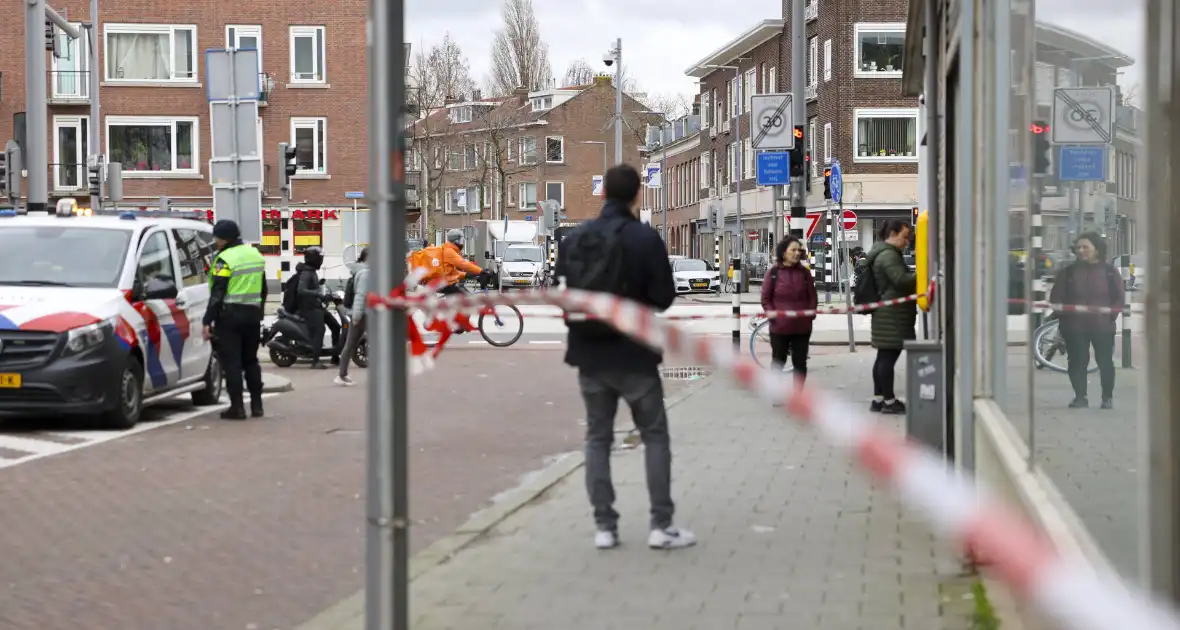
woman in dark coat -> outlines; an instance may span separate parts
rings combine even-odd
[[[877,353],[873,369],[874,399],[870,406],[871,411],[889,414],[905,414],[905,404],[896,398],[894,389],[896,364],[902,353],[905,341],[916,339],[917,306],[913,301],[900,304],[880,307],[871,313],[871,342]],[[910,271],[903,257],[903,251],[909,244],[913,229],[909,223],[894,219],[886,220],[878,235],[879,239],[867,255],[866,262],[873,274],[874,282],[882,300],[894,299],[913,295],[916,291],[916,274]]]
[[[1088,406],[1087,389],[1087,375],[1091,346],[1099,369],[1103,409],[1112,409],[1115,374],[1113,356],[1117,314],[1059,312],[1060,330],[1066,344],[1067,368],[1074,394],[1069,408],[1084,408]],[[1056,304],[1064,304],[1121,308],[1124,303],[1124,282],[1118,270],[1108,262],[1106,241],[1098,234],[1091,232],[1080,235],[1075,242],[1074,250],[1077,260],[1059,273],[1051,290],[1050,301]]]
[[[775,258],[762,283],[761,302],[764,311],[809,310],[817,308],[818,301],[814,278],[811,273],[802,263],[806,255],[802,242],[798,238],[789,236],[778,243],[775,249]],[[806,317],[774,318],[770,320],[770,336],[773,369],[781,371],[789,355],[792,361],[797,382],[801,384],[806,379],[809,342],[815,316]]]

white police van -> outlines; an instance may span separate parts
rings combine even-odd
[[[222,371],[209,342],[203,339],[201,321],[209,299],[208,276],[215,250],[211,226],[202,217],[190,219],[180,212],[95,213],[78,207],[72,198],[60,200],[55,213],[19,214],[12,210],[0,210],[0,246],[5,262],[0,267],[0,412],[97,416],[106,427],[125,429],[137,424],[144,406],[188,392],[196,405],[216,405],[222,391]]]

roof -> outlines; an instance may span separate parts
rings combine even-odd
[[[480,131],[488,127],[480,116],[473,116],[471,123],[449,123],[450,112],[457,107],[487,105],[497,118],[506,121],[506,126],[525,126],[537,122],[551,110],[532,111],[531,101],[527,98],[522,101],[517,95],[511,95],[506,97],[483,98],[478,101],[461,103],[435,109],[426,116],[415,123],[414,135],[435,134],[444,132],[448,135]]]
[[[718,70],[706,66],[726,65],[780,34],[784,29],[786,22],[781,19],[767,19],[759,22],[753,27],[692,65],[685,70],[686,75],[695,78],[702,78]]]
[[[1095,39],[1075,31],[1056,25],[1038,21],[1036,25],[1036,39],[1038,44],[1071,53],[1094,63],[1102,64],[1116,69],[1133,65],[1136,61],[1128,55]]]

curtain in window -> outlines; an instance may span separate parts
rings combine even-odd
[[[127,80],[167,80],[171,78],[168,55],[170,50],[169,35],[165,33],[159,34],[110,33],[107,39],[107,48],[105,52],[108,65],[108,73],[111,78]]]
[[[869,118],[858,119],[859,155],[880,157],[893,156],[916,156],[916,120],[911,117],[883,117]]]

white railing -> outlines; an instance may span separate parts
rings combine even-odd
[[[805,6],[805,21],[809,22],[818,19],[818,0],[813,0]]]
[[[805,97],[807,101],[817,100],[818,84],[812,84],[805,86]]]

